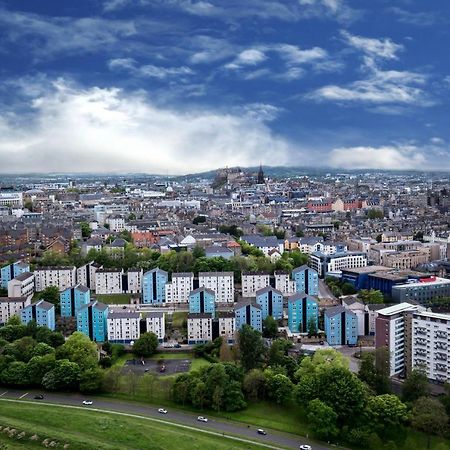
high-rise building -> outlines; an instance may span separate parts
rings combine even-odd
[[[283,318],[283,296],[282,292],[270,286],[263,288],[256,291],[256,303],[261,306],[262,316],[262,321],[268,316],[272,316],[274,319],[279,320]]]
[[[158,268],[156,268],[147,272],[143,275],[142,286],[142,300],[144,304],[160,304],[165,302],[165,286],[168,281],[168,273]]]
[[[303,292],[298,292],[291,295],[288,299],[288,328],[293,333],[307,333],[311,322],[314,321],[316,331],[318,327],[318,321],[319,311],[317,298],[309,295]]]

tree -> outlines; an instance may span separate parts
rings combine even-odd
[[[54,286],[49,286],[43,290],[39,295],[39,299],[44,300],[55,305],[55,313],[58,314],[60,313],[60,293],[58,287]]]
[[[33,355],[33,351],[36,344],[35,340],[29,336],[25,336],[21,338],[6,346],[5,351],[6,354],[10,354],[12,356],[17,360],[28,362]]]
[[[413,405],[411,422],[412,426],[418,430],[428,433],[440,435],[443,435],[447,429],[449,417],[448,416],[443,405],[436,399],[422,396],[415,401]]]
[[[80,223],[80,226],[83,238],[89,238],[91,235],[91,231],[92,231],[89,225],[89,223],[83,221],[83,222]]]
[[[382,394],[384,395],[373,396],[368,399],[367,410],[369,421],[380,433],[387,432],[394,430],[398,427],[406,422],[408,418],[408,408],[396,395],[388,394]]]
[[[221,344],[219,354],[219,358],[221,362],[225,362],[232,361],[233,357],[230,346],[229,346],[225,340],[223,340]]]
[[[278,374],[272,375],[269,371],[265,371],[266,376],[267,380],[267,389],[269,397],[275,400],[277,404],[283,404],[290,400],[292,396],[293,390],[293,385],[290,379],[286,376],[282,374]]]
[[[206,221],[206,216],[202,215],[201,216],[197,216],[192,220],[193,224],[197,225],[201,223],[205,223]]]
[[[278,325],[275,319],[271,316],[268,316],[264,319],[263,324],[263,333],[264,337],[271,338],[275,338],[278,334]]]
[[[80,382],[79,386],[80,392],[85,393],[95,393],[101,391],[102,386],[103,382],[103,371],[98,368],[89,368],[80,374]]]
[[[158,346],[159,342],[157,336],[153,333],[142,333],[140,338],[135,341],[132,348],[134,354],[139,357],[147,357],[152,356],[155,352]]]
[[[70,336],[62,346],[58,349],[57,353],[58,357],[65,358],[72,362],[76,362],[79,367],[83,371],[89,368],[96,367],[98,359],[97,352],[97,345],[89,339],[89,337],[80,332],[75,332]]]
[[[27,364],[27,369],[29,381],[31,385],[41,385],[44,375],[49,372],[54,368],[56,363],[55,356],[54,352],[48,354],[36,356],[32,357]]]
[[[310,317],[310,318],[307,325],[308,327],[308,335],[311,336],[316,336],[317,334],[318,329],[317,328],[317,321],[315,317]]]
[[[270,366],[285,366],[287,357],[287,353],[289,349],[293,347],[292,342],[285,339],[275,339],[272,343],[269,349],[268,354],[268,362]]]
[[[357,291],[354,286],[350,283],[346,282],[341,285],[341,290],[343,295],[351,295],[356,293]]]
[[[341,353],[331,348],[329,349],[320,349],[315,352],[313,356],[306,357],[301,361],[300,366],[295,375],[296,379],[300,379],[306,375],[315,375],[329,368],[341,368],[348,369],[349,365],[348,359]]]
[[[12,325],[8,324],[0,328],[0,339],[3,339],[9,342],[12,342],[25,336],[26,334],[26,326],[24,325]]]
[[[252,369],[244,376],[243,385],[243,389],[245,393],[247,399],[251,401],[256,401],[261,400],[265,397],[266,383],[266,378],[262,370],[258,369]]]
[[[236,411],[243,409],[247,406],[244,397],[242,390],[241,383],[237,381],[232,380],[227,386],[224,391],[223,406],[225,410],[229,412]]]
[[[192,255],[197,259],[203,257],[205,257],[205,251],[201,246],[197,245],[193,248],[192,253]]]
[[[80,375],[80,368],[77,363],[69,361],[68,359],[56,360],[55,366],[52,370],[46,373],[42,380],[42,384],[45,389],[52,390],[75,390],[78,388]]]
[[[136,215],[134,213],[130,213],[128,216],[128,221],[132,221],[136,220]]]
[[[359,368],[358,377],[363,381],[378,395],[385,394],[390,392],[389,365],[389,350],[385,347],[376,349],[375,353],[364,353],[361,359],[360,370]]]
[[[22,361],[14,361],[9,363],[5,369],[1,373],[0,382],[12,386],[24,386],[29,384],[29,380],[27,368],[27,364]]]
[[[245,324],[238,332],[237,338],[240,354],[241,363],[246,373],[250,370],[261,366],[262,364],[265,353],[265,347],[260,333],[249,325]]]
[[[359,291],[358,296],[364,303],[369,304],[380,304],[384,303],[384,297],[382,292],[378,290],[372,289],[368,290],[364,289]]]
[[[204,408],[206,401],[207,392],[206,391],[206,386],[204,382],[199,379],[197,379],[195,383],[193,383],[191,394],[192,402],[193,406],[202,409]]]
[[[425,397],[428,393],[428,382],[426,374],[422,370],[414,369],[407,378],[403,384],[402,391],[402,395],[403,401],[408,402],[413,402],[421,397]]]
[[[367,214],[367,217],[370,219],[374,219],[383,218],[384,216],[383,211],[378,209],[370,209]]]
[[[177,377],[173,386],[173,397],[176,402],[180,403],[184,406],[188,401],[190,397],[190,392],[192,383],[190,374],[182,374]]]
[[[337,415],[334,410],[319,399],[314,399],[308,403],[307,412],[307,417],[313,428],[318,438],[328,440],[335,438],[339,432],[337,425]]]

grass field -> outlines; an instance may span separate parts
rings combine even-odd
[[[155,354],[149,359],[157,359],[155,360],[164,359],[191,359],[195,356],[191,353],[187,353],[183,352],[178,353],[174,352],[163,352],[159,353],[159,352]]]
[[[105,304],[130,304],[131,294],[98,294],[94,296],[98,299],[97,300]]]
[[[0,433],[0,448],[14,449],[37,448],[43,448],[42,440],[47,439],[59,442],[58,448],[62,448],[64,444],[69,444],[71,450],[90,450],[94,448],[99,449],[117,450],[126,449],[152,449],[159,450],[173,448],[180,450],[200,450],[213,448],[217,450],[242,449],[260,449],[260,446],[226,439],[221,436],[215,436],[144,419],[134,417],[54,406],[22,404],[0,401],[0,426],[13,428],[18,430],[17,434],[25,431],[25,435],[20,441],[15,437],[9,437],[4,433]],[[30,440],[31,435],[39,435],[39,440]]]

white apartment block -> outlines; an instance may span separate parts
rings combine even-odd
[[[22,208],[23,204],[23,196],[22,192],[1,192],[0,195],[0,206],[4,206],[12,208]]]
[[[450,382],[450,315],[423,311],[416,311],[411,313],[410,317],[411,333],[411,369],[422,368],[425,372],[428,379],[440,382]]]
[[[235,316],[234,312],[218,312],[218,322],[219,336],[223,338],[223,340],[230,343],[235,340],[235,336],[236,326]]]
[[[188,303],[189,294],[193,289],[194,277],[194,273],[173,273],[171,282],[165,284],[165,303]]]
[[[352,252],[336,253],[331,255],[327,255],[323,253],[317,252],[310,255],[310,261],[309,263],[310,267],[317,271],[320,278],[325,277],[327,273],[334,272],[340,272],[344,269],[351,269],[355,268],[366,267],[368,261],[366,253]]]
[[[291,280],[289,272],[279,271],[274,271],[275,285],[275,289],[276,289],[282,292],[283,296],[288,296],[296,292],[296,285],[295,281]]]
[[[31,304],[31,297],[3,297],[5,298],[0,297],[0,325],[7,323],[12,316],[16,315],[20,315],[20,311],[27,306]]]
[[[127,281],[128,285],[126,291],[126,292],[131,293],[140,293],[142,290],[142,279],[143,273],[142,269],[130,269],[127,273]]]
[[[216,302],[221,303],[234,303],[234,272],[199,272],[199,287],[205,287],[215,292],[216,296]]]
[[[188,343],[193,344],[211,341],[212,339],[212,315],[203,313],[192,313],[188,315],[187,325],[188,331]]]
[[[270,274],[254,273],[242,273],[242,297],[255,297],[257,290],[261,289],[270,285]]]
[[[127,310],[110,310],[107,319],[108,341],[118,343],[124,343],[129,344],[140,337],[140,313],[138,312]]]
[[[36,292],[41,292],[46,288],[50,286],[54,286],[58,287],[60,291],[64,290],[77,284],[76,281],[76,269],[73,265],[73,267],[49,267],[39,268],[35,269],[34,273],[35,277],[35,288]]]
[[[151,332],[155,334],[160,342],[162,342],[165,336],[165,314],[162,312],[151,312],[146,314],[146,328],[147,332]]]
[[[35,275],[30,272],[24,272],[15,278],[9,281],[7,286],[8,292],[8,297],[12,298],[25,297],[30,298],[34,295],[35,289]]]
[[[125,230],[125,220],[123,217],[117,216],[113,216],[106,219],[106,223],[108,223],[110,228],[109,227],[110,231],[115,232],[119,232],[119,233]]]
[[[96,288],[95,290],[96,294],[120,294],[123,292],[122,285],[122,281],[123,269],[98,269],[95,276]]]
[[[92,290],[96,290],[96,284],[95,279],[97,270],[103,267],[91,262],[76,269],[76,276],[77,284],[81,284],[87,287]]]

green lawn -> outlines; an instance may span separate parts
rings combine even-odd
[[[180,329],[183,327],[183,323],[186,319],[187,320],[188,313],[186,312],[174,312],[172,316],[172,327],[173,329],[177,328]]]
[[[157,359],[155,360],[164,359],[191,359],[195,356],[191,353],[187,353],[183,352],[178,353],[174,352],[163,352],[159,353],[159,352],[155,354],[149,359]]]
[[[42,440],[47,439],[59,442],[58,448],[62,448],[64,444],[69,444],[70,450],[77,450],[106,449],[110,450],[133,449],[150,449],[161,450],[171,448],[182,450],[204,450],[213,448],[217,450],[242,449],[258,449],[263,448],[258,445],[243,443],[218,436],[203,433],[136,417],[55,406],[37,405],[20,402],[20,404],[2,400],[0,404],[0,426],[13,428],[27,434],[20,440],[0,432],[0,448],[14,449],[33,448],[43,448]],[[33,435],[39,435],[39,440],[33,441],[29,439]]]
[[[96,294],[95,296],[97,299],[99,301],[106,304],[130,304],[131,294]]]

